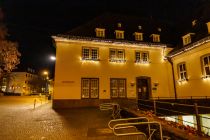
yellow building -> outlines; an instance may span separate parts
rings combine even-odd
[[[87,106],[96,106],[102,102],[107,102],[111,100],[145,100],[155,98],[182,98],[186,96],[208,96],[209,88],[209,76],[210,58],[209,37],[197,40],[194,44],[193,39],[189,38],[195,33],[188,33],[182,37],[184,47],[178,50],[173,48],[175,47],[174,40],[169,37],[172,33],[169,26],[158,23],[154,24],[153,22],[126,18],[121,16],[117,17],[106,16],[97,18],[92,21],[65,34],[53,36],[56,46],[56,55],[55,78],[54,88],[53,107],[57,108]],[[210,29],[209,21],[206,25],[206,32]],[[108,17],[113,20],[107,20]]]
[[[21,95],[28,95],[34,92],[36,92],[33,86],[32,81],[38,78],[38,75],[36,74],[34,74],[34,70],[30,69],[30,71],[24,72],[11,72],[11,74],[10,74],[6,85],[5,92],[16,93],[20,94]]]
[[[190,96],[199,98],[200,97],[206,96],[210,96],[210,92],[209,94],[210,88],[210,36],[210,32],[207,30],[210,30],[210,22],[208,22],[206,28],[207,26],[206,30],[209,33],[205,35],[205,37],[198,40],[194,42],[191,41],[192,37],[189,32],[188,34],[183,36],[183,41],[184,47],[176,51],[172,52],[167,56],[172,59],[174,70],[175,81],[176,91],[177,98],[189,98]]]

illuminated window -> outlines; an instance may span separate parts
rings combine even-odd
[[[201,56],[202,63],[202,67],[204,76],[208,76],[209,78],[210,74],[210,54],[206,55],[205,54],[202,58]]]
[[[189,33],[187,34],[183,36],[182,35],[183,45],[187,45],[191,43],[192,42],[191,37],[193,35],[195,35],[195,33]]]
[[[105,29],[100,28],[96,28],[95,32],[96,30],[96,37],[105,37]]]
[[[156,34],[152,34],[151,37],[152,37],[152,41],[155,42],[160,42],[160,35]]]
[[[134,33],[135,37],[135,40],[142,41],[143,39],[143,34],[141,33],[136,32]]]
[[[124,31],[119,30],[115,30],[116,35],[116,39],[124,39]]]
[[[136,51],[135,54],[135,62],[140,62],[141,60],[141,53]]]
[[[148,63],[149,61],[149,52],[144,52],[136,51],[135,54],[135,62],[138,63]]]
[[[96,60],[94,61],[98,60],[98,54],[99,56],[98,52],[98,48],[83,48],[82,51],[82,59],[85,60]]]
[[[82,80],[81,86],[82,92],[81,94],[82,98],[98,98],[99,96],[99,79],[97,78],[82,78],[81,82]]]
[[[191,36],[189,35],[185,36],[183,38],[183,45],[186,45],[191,43]]]
[[[110,94],[111,98],[126,98],[126,79],[116,78],[111,78],[110,81]]]
[[[109,58],[110,62],[125,62],[125,54],[124,50],[120,49],[110,49],[110,60]]]
[[[178,70],[179,80],[187,80],[187,76],[186,65],[185,63],[182,63],[178,64]]]

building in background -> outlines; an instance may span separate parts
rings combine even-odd
[[[41,92],[41,88],[42,88],[41,84],[43,83],[39,75],[37,74],[36,74],[35,70],[30,68],[27,68],[27,70],[23,72],[11,72],[8,76],[4,78],[2,86],[2,91],[8,93],[12,93],[22,95],[29,95],[35,93]]]

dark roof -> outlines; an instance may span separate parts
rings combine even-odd
[[[122,25],[121,30],[124,30],[124,40],[131,41],[135,41],[135,39],[133,33],[136,32],[142,32],[143,34],[143,41],[146,42],[152,42],[152,40],[150,36],[152,34],[159,34],[160,36],[160,43],[167,44],[171,44],[175,45],[176,40],[175,39],[174,34],[175,36],[175,29],[173,24],[156,20],[155,20],[151,18],[145,19],[147,18],[141,18],[133,16],[122,15],[109,13],[107,13],[103,15],[95,18],[87,23],[76,28],[66,33],[62,34],[63,35],[77,36],[84,37],[90,37],[94,38],[96,37],[95,28],[105,28],[105,39],[115,39],[115,35],[114,33],[116,29],[119,29],[116,24],[121,23]],[[139,30],[138,26],[141,26],[142,28],[143,29]],[[158,31],[158,28],[161,28],[161,31]]]

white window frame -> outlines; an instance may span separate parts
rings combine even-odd
[[[205,54],[207,55],[203,55],[201,58],[202,66],[202,70],[204,77],[210,77],[210,54]]]
[[[184,62],[180,62],[182,63],[177,64],[178,72],[178,77],[179,81],[184,81],[188,80],[187,76],[187,72],[186,63]]]
[[[191,36],[192,35],[188,34],[184,36],[183,37],[183,45],[187,45],[191,43]]]
[[[144,64],[149,63],[149,52],[147,51],[135,51],[135,63],[143,63]],[[137,54],[141,55],[140,56],[138,59]],[[145,59],[145,53],[147,57]]]
[[[94,47],[95,48],[91,47],[82,47],[82,60],[88,60],[99,61],[99,49]],[[84,54],[86,53],[85,50],[88,50],[88,54]],[[92,51],[95,51],[95,49],[97,53],[96,54]]]
[[[121,62],[121,63],[126,61],[125,58],[125,50],[123,49],[116,49],[110,48],[109,53],[109,61],[112,62]],[[113,54],[110,53],[113,52]]]
[[[117,39],[124,39],[124,31],[120,30],[115,30],[116,38]]]
[[[126,78],[110,78],[110,97],[113,98],[125,98],[127,97],[126,88]],[[116,83],[113,83],[114,82]]]
[[[99,78],[81,78],[81,98],[84,99],[98,99],[99,97]]]
[[[100,37],[104,38],[105,36],[105,29],[101,28],[97,28],[95,29],[96,35],[96,37]]]

